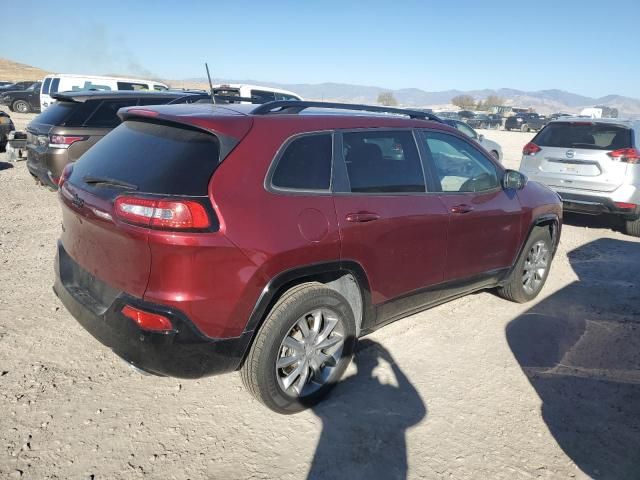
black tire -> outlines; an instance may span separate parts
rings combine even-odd
[[[626,220],[624,225],[625,227],[625,233],[628,235],[636,237],[640,237],[640,219],[635,219],[637,220]]]
[[[506,126],[505,127],[505,131],[511,131],[511,128]]]
[[[12,105],[13,109],[15,112],[24,113],[30,113],[31,111],[31,107],[29,103],[27,101],[23,100],[15,100]]]
[[[316,404],[333,388],[344,372],[350,362],[356,344],[355,321],[353,312],[347,300],[337,292],[319,283],[304,283],[287,291],[272,308],[257,334],[241,370],[241,377],[244,384],[253,396],[273,411],[284,414],[291,414],[299,412]],[[284,340],[298,322],[310,312],[321,308],[334,314],[340,323],[344,340],[341,353],[327,381],[309,394],[296,396],[285,391],[279,379],[280,372],[276,366]]]
[[[493,157],[497,160],[500,161],[499,155],[497,151],[495,150],[493,150],[490,152]]]
[[[497,289],[498,296],[517,303],[524,303],[530,301],[536,297],[543,288],[549,273],[553,257],[553,249],[551,236],[548,227],[536,227],[531,233],[526,243],[518,260],[505,284]],[[541,281],[533,291],[526,291],[524,283],[525,265],[534,247],[539,242],[544,242],[548,252],[547,266],[542,277],[539,277]]]
[[[530,129],[528,125],[527,124],[523,124],[521,127],[521,132],[522,132],[526,133],[530,131]]]

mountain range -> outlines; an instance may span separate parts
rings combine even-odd
[[[508,88],[461,91],[456,89],[431,92],[416,88],[391,89],[375,86],[369,86],[339,83],[297,84],[267,82],[256,80],[244,80],[214,79],[214,83],[242,83],[271,86],[293,91],[306,99],[332,101],[351,103],[364,103],[373,104],[377,103],[378,95],[383,92],[392,92],[400,105],[408,107],[422,107],[451,108],[450,102],[453,97],[463,94],[470,95],[479,100],[493,94],[504,99],[506,105],[517,107],[532,108],[541,113],[565,112],[574,113],[585,107],[601,105],[617,108],[622,116],[640,116],[640,100],[618,95],[609,95],[598,98],[589,97],[557,89],[534,91],[526,91]],[[37,80],[43,78],[48,72],[31,66],[0,58],[0,80]],[[193,78],[184,80],[165,80],[169,85],[193,88],[209,88],[205,78]]]
[[[623,114],[634,116],[640,115],[640,99],[616,95],[609,95],[598,98],[585,96],[557,89],[534,91],[526,91],[508,88],[463,91],[455,89],[431,92],[416,88],[388,89],[382,87],[335,83],[305,84],[293,84],[246,80],[213,79],[215,83],[243,83],[270,86],[293,91],[306,99],[355,103],[376,103],[379,94],[383,92],[392,92],[400,105],[408,107],[435,107],[444,108],[451,107],[451,98],[460,95],[471,95],[479,101],[491,95],[503,98],[506,105],[517,107],[532,108],[536,111],[547,114],[556,112],[575,113],[585,107],[601,105],[617,108]],[[205,89],[207,85],[205,78],[187,80]]]

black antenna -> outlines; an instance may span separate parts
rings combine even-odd
[[[209,70],[208,64],[205,61],[205,65],[207,73],[208,80],[210,88],[210,94],[212,101],[213,104],[216,104],[216,101],[213,89],[212,82]]]

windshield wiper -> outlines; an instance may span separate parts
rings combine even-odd
[[[139,187],[133,184],[129,183],[119,180],[106,177],[100,177],[87,175],[83,177],[83,180],[86,184],[110,186],[120,188],[131,190],[138,190]]]

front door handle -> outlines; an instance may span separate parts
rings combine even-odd
[[[359,212],[357,213],[351,213],[346,216],[346,221],[354,223],[361,223],[373,221],[377,220],[381,217],[378,214],[370,212]]]
[[[460,214],[464,214],[473,211],[473,207],[469,205],[465,204],[461,204],[451,207],[451,210],[450,208],[451,213]]]

